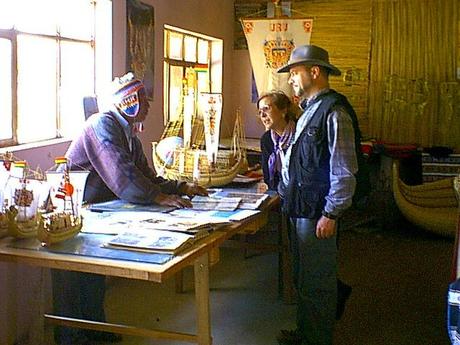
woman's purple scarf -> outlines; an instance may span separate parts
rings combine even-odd
[[[284,155],[285,150],[287,149],[291,142],[294,136],[296,127],[294,121],[289,121],[286,126],[282,135],[278,135],[274,130],[271,130],[271,138],[273,142],[274,146],[274,150],[270,155],[268,161],[268,165],[270,183],[274,181],[276,171],[277,172],[281,172],[281,160]]]

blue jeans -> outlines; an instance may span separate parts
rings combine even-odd
[[[316,219],[296,218],[289,218],[289,233],[293,258],[294,282],[296,286],[298,295],[297,318],[297,328],[302,338],[303,344],[312,345],[332,345],[337,302],[337,253],[336,236],[326,239],[317,239],[316,234]]]

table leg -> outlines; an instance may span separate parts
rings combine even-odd
[[[194,268],[195,292],[197,315],[197,329],[198,345],[212,345],[210,319],[209,290],[209,255],[206,253],[195,261]]]

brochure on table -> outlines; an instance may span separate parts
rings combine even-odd
[[[101,213],[87,211],[83,213],[85,221],[81,232],[91,233],[118,234],[126,230],[166,230],[178,232],[182,232],[194,235],[198,234],[202,235],[204,231],[208,232],[213,230],[213,225],[207,219],[195,218],[180,218],[170,214],[154,212],[105,212]]]

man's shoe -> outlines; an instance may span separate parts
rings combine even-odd
[[[82,339],[74,340],[65,340],[55,341],[55,344],[58,345],[93,345],[95,344],[91,341],[85,338],[80,338]]]
[[[301,345],[302,343],[302,339],[300,335],[297,330],[281,330],[277,337],[278,344],[281,345]]]
[[[82,330],[69,328],[59,328],[55,330],[54,339],[54,343],[57,345],[91,345],[93,344]]]
[[[118,334],[109,332],[95,331],[90,330],[92,331],[87,331],[86,335],[89,339],[93,341],[102,342],[117,343],[122,341],[122,336]]]
[[[352,287],[340,281],[338,281],[338,288],[337,303],[336,316],[336,320],[340,320],[342,318],[345,308],[346,303],[350,296],[352,292]]]

